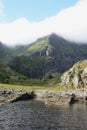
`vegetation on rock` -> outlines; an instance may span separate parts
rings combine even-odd
[[[85,61],[80,61],[74,65],[71,69],[64,73],[62,77],[61,78],[62,86],[67,87],[83,88],[87,88],[87,60],[83,60]]]

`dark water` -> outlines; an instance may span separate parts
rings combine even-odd
[[[26,102],[19,102],[11,104],[3,105],[0,106],[0,130],[87,130],[87,106],[85,105],[76,105],[78,104],[71,106],[58,107],[52,106],[45,106],[44,103],[36,101],[28,101]]]

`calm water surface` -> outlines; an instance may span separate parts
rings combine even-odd
[[[76,104],[71,106],[58,107],[54,106],[45,106],[44,103],[36,101],[28,101],[26,102],[17,102],[17,103],[1,105],[0,108],[0,130],[87,130],[87,105]]]

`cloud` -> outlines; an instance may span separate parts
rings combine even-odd
[[[39,22],[32,22],[32,23],[27,20],[28,19],[22,18],[18,19],[13,22],[6,24],[0,24],[0,40],[5,43],[11,45],[26,43],[30,43],[34,41],[38,38],[47,35],[52,34],[50,33],[54,32],[70,40],[74,41],[83,42],[87,42],[87,0],[79,0],[76,4],[76,5],[61,11],[61,12],[57,14],[57,15]]]

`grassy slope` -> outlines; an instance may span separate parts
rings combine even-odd
[[[32,80],[34,79],[29,79],[26,77],[12,70],[10,70],[7,68],[8,66],[0,64],[0,83],[11,84],[25,85],[28,86],[28,85],[32,87],[33,86],[47,86],[48,87],[56,85],[58,82],[59,84],[59,81],[60,75],[56,76],[58,77],[52,78],[51,76],[50,80],[48,76],[46,79],[38,80],[40,79],[36,79]],[[13,79],[11,78],[12,76],[17,77],[17,79]]]
[[[45,37],[43,38],[38,40],[29,47],[28,50],[31,54],[32,53],[36,51],[41,51],[47,47],[52,45],[49,45],[49,37]]]
[[[40,39],[36,41],[36,42],[31,45],[24,48],[23,49],[25,50],[21,51],[20,47],[16,53],[18,57],[18,61],[17,62],[15,58],[15,61],[14,58],[11,59],[9,63],[10,67],[16,71],[18,71],[18,72],[23,74],[31,78],[34,77],[34,78],[43,77],[45,63],[48,58],[46,55],[46,48],[49,48],[47,47],[51,48],[51,44],[50,46],[48,37],[47,37]],[[41,52],[41,56],[40,54]]]
[[[2,43],[0,43],[0,62],[5,64],[8,63],[8,62],[12,55],[13,56],[17,56],[24,55],[26,52],[27,54],[27,48],[30,46],[23,46],[9,47],[7,46]]]
[[[14,84],[18,83],[22,83],[26,80],[27,82],[27,77],[23,76],[23,75],[16,72],[12,70],[7,66],[2,64],[0,64],[0,83],[10,83]],[[17,79],[16,80],[16,78],[17,78]]]
[[[60,84],[59,84],[52,86],[48,87],[50,86],[32,86],[20,85],[16,85],[4,84],[0,84],[0,88],[11,89],[17,89],[22,90],[20,89],[25,90],[33,91],[38,90],[43,90],[56,91],[65,91],[72,90],[72,89],[61,87]]]

